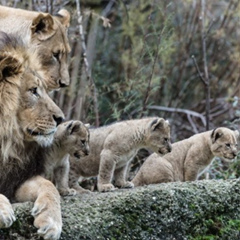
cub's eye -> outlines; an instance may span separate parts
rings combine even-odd
[[[53,51],[53,57],[57,60],[59,61],[60,59],[60,51],[54,53]]]
[[[84,145],[85,145],[86,140],[85,142],[85,140],[81,140],[83,146]]]
[[[228,144],[227,142],[226,145],[229,149],[230,145],[229,142]]]
[[[38,97],[39,97],[39,95],[37,91],[37,87],[32,87],[34,88],[30,88],[29,91],[34,95]]]
[[[168,141],[168,138],[164,138],[164,140],[167,144]]]

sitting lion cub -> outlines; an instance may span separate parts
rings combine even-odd
[[[77,162],[70,156],[70,164],[69,185],[80,193],[85,190],[78,185],[78,180],[80,176],[85,177],[95,176],[98,175],[98,190],[101,192],[114,190],[115,189],[112,182],[114,176],[115,185],[124,188],[135,187],[131,182],[126,181],[126,172],[129,164],[140,148],[150,148],[154,151],[161,154],[165,154],[171,151],[170,136],[170,130],[169,123],[162,118],[144,118],[146,119],[131,120],[119,122],[108,126],[94,129],[90,129],[90,147],[91,151],[90,155],[82,158]]]
[[[59,192],[62,196],[71,195],[75,195],[76,191],[73,189],[69,189],[68,185],[69,163],[68,159],[69,155],[78,159],[89,154],[89,131],[86,125],[85,125],[80,121],[75,120],[66,122],[59,125],[55,134],[53,144],[49,147],[45,149],[44,176],[48,179],[54,182]]]
[[[226,159],[232,159],[236,157],[237,153],[237,139],[239,136],[239,131],[233,131],[227,128],[221,127],[214,130],[201,133],[184,140],[177,142],[172,145],[173,148],[171,153],[167,154],[163,157],[153,154],[148,157],[132,181],[132,183],[136,186],[176,181],[192,181],[196,180],[198,173],[208,166],[215,155]]]

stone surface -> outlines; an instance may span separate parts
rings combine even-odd
[[[83,195],[76,197],[67,197],[62,200],[63,230],[61,237],[62,240],[75,240],[88,239],[95,240],[100,239],[119,240],[130,239],[163,240],[174,239],[178,240],[187,239],[240,239],[240,181],[239,179],[225,181],[221,180],[209,180],[181,183],[172,183],[162,184],[117,191],[108,193],[99,193],[95,192],[89,195]],[[17,220],[10,229],[0,230],[0,240],[7,239],[40,239],[36,233],[36,229],[32,226],[33,218],[29,215],[33,203],[15,204]]]

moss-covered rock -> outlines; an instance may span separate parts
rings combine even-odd
[[[121,190],[109,193],[93,193],[89,195],[84,195],[76,197],[66,198],[62,200],[63,223],[63,231],[60,239],[71,240],[89,239],[93,240],[100,239],[113,240],[118,239],[125,240],[141,239],[152,240],[156,239],[161,240],[174,239],[178,240],[187,239],[232,239],[240,239],[240,180],[236,180],[218,181],[214,180],[183,183],[173,183],[154,185],[126,190]],[[16,222],[10,229],[0,230],[0,239],[39,239],[36,233],[36,229],[32,225],[33,219],[30,215],[31,203],[27,203],[15,206],[17,218]]]

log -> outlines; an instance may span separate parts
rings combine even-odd
[[[152,185],[130,189],[118,190],[114,192],[106,193],[101,193],[95,192],[91,194],[87,194],[74,197],[66,197],[62,199],[63,230],[61,236],[61,240],[79,240],[83,239],[96,240],[120,240],[129,239],[163,240],[174,239],[178,240],[191,239],[240,239],[240,183],[238,178],[231,180],[206,180],[191,182],[181,182]],[[15,211],[17,219],[10,229],[0,229],[0,240],[40,239],[36,233],[36,228],[32,226],[33,218],[30,214],[33,203],[25,203],[21,204],[14,204]]]

